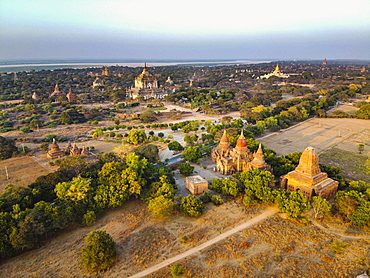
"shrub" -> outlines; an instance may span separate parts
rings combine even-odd
[[[184,270],[185,270],[183,266],[180,264],[176,264],[172,266],[171,271],[171,275],[174,277],[178,277],[184,274]]]
[[[87,270],[93,272],[98,272],[106,270],[114,264],[117,255],[116,244],[113,240],[111,236],[104,231],[94,231],[89,233],[85,239],[87,245],[82,249],[81,254],[81,258],[83,267]]]
[[[217,206],[222,205],[224,202],[224,200],[221,196],[217,195],[213,195],[211,199],[213,203]]]

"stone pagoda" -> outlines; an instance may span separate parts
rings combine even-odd
[[[56,83],[54,91],[51,93],[50,98],[65,97],[67,96],[59,89],[59,85],[57,84]]]
[[[322,172],[319,166],[318,157],[315,150],[311,147],[307,147],[302,154],[300,158],[299,163],[295,170],[281,177],[281,188],[290,191],[296,191],[300,190],[304,195],[310,199],[314,196],[319,196],[326,199],[330,199],[334,197],[337,191],[338,187],[338,182],[333,180],[334,179],[328,178],[327,174]]]
[[[251,164],[251,168],[256,169],[260,169],[260,170],[272,172],[272,170],[271,166],[266,163],[264,159],[264,156],[261,143],[260,145],[259,143],[259,147],[258,149],[253,155],[254,158],[253,159],[250,164]]]
[[[76,94],[73,93],[71,88],[70,87],[69,92],[66,96],[69,103],[77,103],[77,98]]]
[[[53,159],[61,158],[61,157],[65,156],[65,152],[60,149],[58,144],[56,142],[54,137],[53,139],[50,150],[47,153],[47,157]]]

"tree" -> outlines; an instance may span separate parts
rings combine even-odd
[[[202,158],[202,154],[200,148],[197,146],[188,146],[182,153],[182,157],[186,160],[192,162],[197,162]]]
[[[5,137],[0,136],[0,160],[6,159],[12,157],[13,155],[17,153],[17,148],[15,145],[15,144],[14,140],[10,139],[6,139]]]
[[[279,212],[283,213],[287,213],[287,214],[289,218],[296,218],[303,214],[307,212],[309,208],[309,203],[307,197],[303,195],[304,194],[300,191],[289,191],[285,192],[281,192],[281,194],[277,196],[277,200],[279,211]]]
[[[359,109],[359,110],[355,112],[355,114],[358,118],[363,119],[370,119],[370,104],[368,104],[363,106]]]
[[[188,176],[192,174],[194,170],[194,166],[192,166],[188,163],[184,162],[186,163],[180,163],[178,168],[180,172],[183,176]]]
[[[159,217],[163,217],[171,215],[173,209],[174,203],[173,199],[167,198],[163,195],[161,195],[157,197],[149,200],[148,205],[148,210],[155,216]]]
[[[349,220],[355,225],[360,227],[369,226],[370,224],[370,201],[369,201],[362,203],[354,212],[354,213],[348,216]]]
[[[311,200],[311,205],[314,211],[314,217],[317,218],[319,217],[317,216],[321,216],[326,213],[330,212],[332,206],[331,205],[327,200],[323,198],[318,196],[314,196]]]
[[[156,145],[150,144],[146,144],[137,147],[133,149],[133,152],[140,156],[142,158],[146,158],[149,162],[154,163],[158,161],[159,157],[159,153],[158,148]]]
[[[147,141],[147,137],[145,131],[143,130],[136,130],[134,129],[130,131],[128,137],[127,136],[126,142],[130,144],[137,145],[143,143],[144,143]]]
[[[189,195],[181,199],[181,209],[182,209],[184,214],[188,216],[196,217],[201,215],[204,209],[204,205],[202,201],[193,196]]]
[[[364,151],[365,147],[366,146],[362,143],[361,142],[358,146],[358,150],[360,154]]]
[[[75,203],[85,200],[88,198],[89,191],[91,191],[90,184],[91,186],[91,179],[85,178],[83,178],[79,176],[80,177],[76,177],[70,182],[68,182],[58,183],[55,188],[55,192],[58,198],[65,201]]]
[[[335,202],[338,209],[341,213],[348,217],[349,215],[353,214],[359,205],[359,204],[363,202],[365,198],[364,194],[358,191],[354,190],[349,190],[351,191],[338,191],[335,198]]]
[[[71,108],[67,110],[62,112],[60,116],[60,119],[61,123],[68,125],[68,124],[77,123],[81,123],[86,122],[86,119],[84,115],[76,110],[75,108]]]
[[[157,120],[155,112],[149,109],[146,109],[140,116],[140,120],[145,123],[152,122]]]
[[[184,148],[180,143],[176,141],[173,141],[169,143],[168,146],[169,150],[174,151],[183,151],[184,149]]]
[[[104,231],[94,231],[89,233],[85,239],[86,245],[81,252],[81,259],[83,267],[87,270],[93,272],[100,272],[105,270],[112,266],[116,260],[117,254],[116,244],[110,235]]]
[[[211,189],[213,189],[218,192],[221,193],[228,195],[235,196],[239,195],[240,191],[240,188],[238,184],[234,179],[229,178],[227,179],[216,179],[212,181],[211,185]]]

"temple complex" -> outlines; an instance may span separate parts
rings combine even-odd
[[[53,159],[61,158],[61,157],[65,156],[65,152],[64,152],[60,149],[58,144],[56,143],[55,139],[53,139],[50,150],[47,151],[47,157]]]
[[[287,74],[285,74],[281,72],[279,67],[280,66],[276,65],[275,69],[272,73],[266,74],[262,76],[258,77],[261,79],[267,79],[273,76],[275,76],[281,78],[287,78],[290,76]]]
[[[135,78],[135,86],[129,89],[128,91],[128,95],[134,99],[138,98],[139,97],[143,97],[145,100],[153,98],[159,99],[163,99],[168,93],[165,89],[159,87],[156,77],[149,72],[145,62],[144,68],[141,74]]]
[[[218,146],[213,149],[211,154],[212,160],[216,162],[216,171],[217,171],[224,175],[230,175],[236,172],[240,172],[248,170],[257,169],[268,171],[272,171],[270,166],[265,162],[261,144],[259,146],[258,150],[254,154],[250,151],[248,147],[242,129],[241,134],[237,140],[235,148],[231,148],[228,140],[226,130],[225,130],[223,135]]]
[[[327,174],[322,172],[319,166],[318,157],[315,150],[311,147],[307,147],[302,154],[300,158],[299,163],[295,170],[281,177],[281,188],[287,190],[292,191],[296,191],[300,190],[306,197],[310,199],[314,196],[319,196],[326,199],[334,198],[338,188],[338,182],[333,180],[334,179],[328,178]]]

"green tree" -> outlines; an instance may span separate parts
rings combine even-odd
[[[338,191],[335,198],[335,203],[339,211],[343,214],[348,217],[349,215],[353,214],[359,205],[359,204],[363,202],[365,198],[364,194],[358,191],[354,190],[349,190],[351,191]]]
[[[6,139],[5,137],[0,136],[0,160],[6,159],[11,157],[17,153],[17,148],[15,145],[15,144],[14,140],[10,139]]]
[[[105,270],[112,266],[116,260],[117,254],[116,244],[110,235],[104,231],[94,231],[89,233],[85,239],[86,245],[81,252],[81,259],[83,267],[87,270],[93,272],[100,272]]]
[[[370,224],[370,201],[367,201],[358,206],[358,207],[354,212],[354,213],[348,216],[348,217],[352,224],[353,224],[360,227],[369,226]]]
[[[184,163],[180,163],[178,168],[180,172],[183,176],[188,176],[192,174],[194,170],[194,166],[192,166],[188,163],[186,162]]]
[[[91,191],[91,179],[88,178],[76,177],[70,182],[68,182],[58,183],[55,188],[55,192],[58,198],[65,201],[75,203],[85,200],[88,198],[89,191]]]
[[[307,212],[309,208],[309,203],[307,197],[303,195],[304,194],[300,191],[289,191],[285,192],[281,192],[281,194],[277,196],[277,200],[279,211],[279,212],[283,213],[287,213],[287,214],[289,218],[296,218],[303,214]]]
[[[197,146],[188,146],[182,153],[182,157],[186,160],[192,162],[199,162],[200,158],[202,158],[202,154],[200,148]]]
[[[143,130],[136,130],[134,129],[130,131],[128,136],[126,140],[127,143],[135,145],[141,144],[146,142],[147,141],[147,137],[145,131]]]
[[[154,163],[158,161],[159,157],[159,151],[157,146],[152,144],[146,144],[137,147],[133,149],[133,152],[140,156],[142,158],[146,158],[149,162]]]
[[[174,202],[171,198],[166,198],[163,194],[159,196],[149,200],[148,205],[148,209],[154,216],[161,217],[165,217],[171,215],[171,214],[173,210]]]
[[[327,213],[330,212],[332,206],[331,205],[327,200],[323,198],[318,196],[314,196],[311,200],[311,205],[314,211],[314,217],[317,218],[322,215]]]
[[[235,196],[239,195],[240,191],[240,188],[238,184],[234,179],[229,178],[227,179],[217,179],[213,180],[210,187],[216,191],[227,195]]]
[[[181,199],[181,208],[184,214],[188,216],[196,217],[201,215],[204,209],[204,205],[202,201],[193,196],[189,195]]]
[[[155,112],[149,109],[146,109],[140,116],[140,120],[145,123],[156,121],[157,119]]]
[[[180,143],[176,141],[173,141],[169,143],[168,146],[169,150],[174,151],[183,151],[184,149],[184,148]]]
[[[370,119],[370,104],[368,104],[363,106],[359,109],[359,110],[355,112],[355,114],[358,118],[363,119]]]

